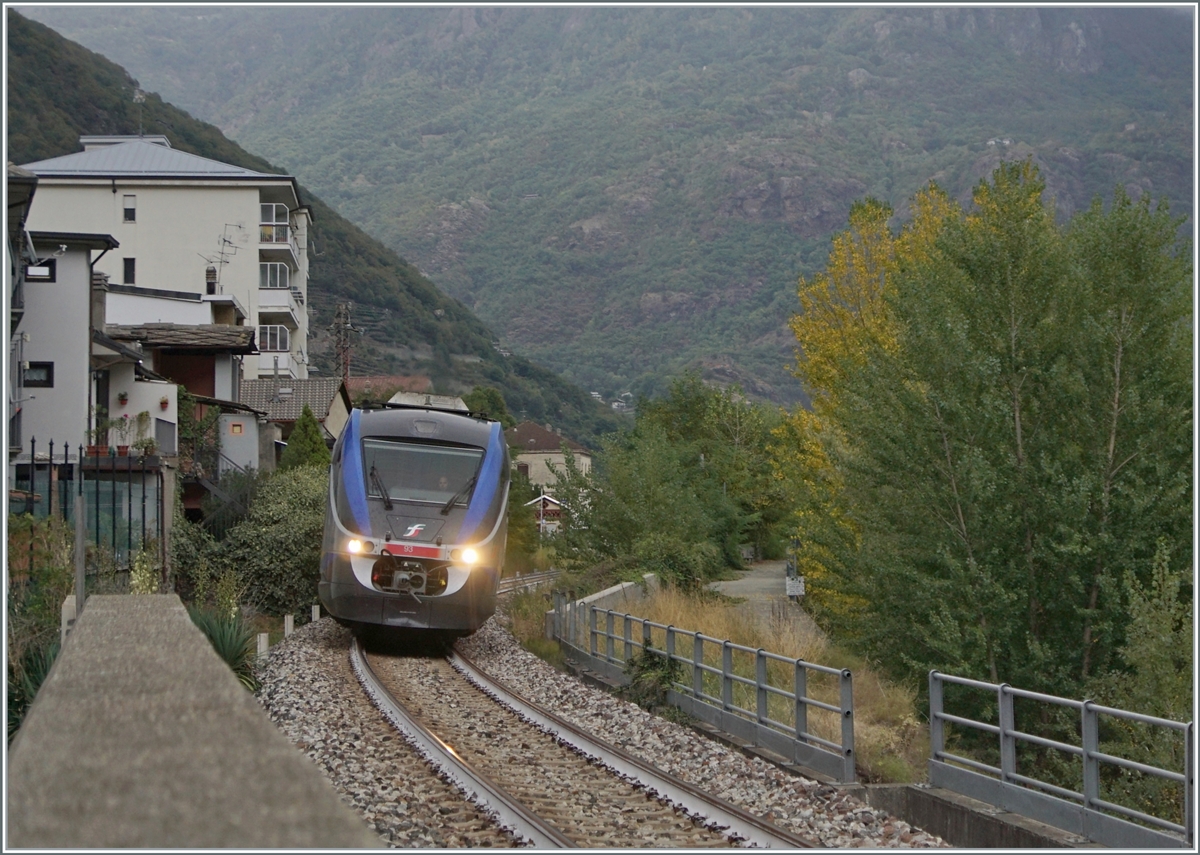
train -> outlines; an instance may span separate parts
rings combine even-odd
[[[427,638],[453,638],[473,634],[493,613],[505,555],[510,468],[509,454],[501,423],[471,411],[459,399],[420,395],[417,403],[392,402],[354,407],[333,449],[317,597],[333,619],[361,633],[414,633]]]

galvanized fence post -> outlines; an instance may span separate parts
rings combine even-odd
[[[693,658],[692,693],[695,698],[700,699],[703,693],[703,680],[704,674],[703,667],[703,638],[700,632],[695,633],[693,647]]]
[[[939,761],[945,745],[944,723],[941,716],[944,710],[943,687],[938,670],[930,670],[929,675],[930,729],[931,749],[931,761]]]
[[[998,686],[1000,753],[1001,782],[1009,783],[1016,771],[1016,743],[1013,733],[1015,729],[1014,703],[1009,684],[1003,683]]]
[[[724,640],[722,646],[722,708],[727,711],[733,707],[733,650],[730,641]]]
[[[1083,807],[1085,812],[1092,810],[1095,802],[1099,797],[1100,783],[1100,775],[1099,762],[1095,755],[1099,750],[1098,715],[1091,700],[1084,700],[1081,710],[1081,738],[1083,773]]]
[[[768,719],[768,693],[767,688],[768,680],[767,661],[764,649],[759,648],[756,653],[756,691],[757,721],[763,725]]]
[[[606,661],[610,662],[614,662],[614,613],[610,610],[606,610],[606,619],[605,623],[606,631]]]
[[[669,625],[666,629],[665,641],[666,663],[669,673],[675,661],[675,635],[673,625]]]
[[[589,641],[588,648],[590,653],[593,657],[597,656],[598,649],[597,630],[597,618],[596,609],[593,604],[587,603],[588,623],[588,631]]]
[[[623,619],[623,631],[624,653],[623,660],[626,664],[632,659],[632,641],[631,632],[632,624],[630,615],[626,612]]]
[[[796,739],[807,743],[808,726],[807,721],[807,670],[801,659],[796,659],[795,664],[795,682],[794,686],[795,696],[795,727]]]
[[[1185,731],[1185,762],[1183,792],[1183,811],[1185,819],[1186,838],[1189,845],[1194,845],[1195,820],[1194,813],[1194,722],[1190,722]]]
[[[852,673],[849,669],[844,669],[840,676],[841,735],[843,758],[843,782],[852,783],[856,780],[855,763],[854,727]]]

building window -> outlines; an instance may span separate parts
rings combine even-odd
[[[526,463],[517,463],[517,470],[519,474],[524,476],[528,479],[529,471],[529,465]]]
[[[260,352],[286,352],[290,350],[289,331],[287,327],[280,325],[260,325],[258,329],[258,344]]]
[[[136,195],[125,195],[123,198],[124,202],[123,207],[124,214],[123,218],[124,222],[131,223],[136,222]]]
[[[25,269],[25,277],[27,281],[48,282],[56,282],[56,258],[50,258],[33,265],[28,265]]]
[[[260,263],[260,289],[288,289],[290,270],[286,264],[273,262]]]
[[[23,385],[28,388],[54,388],[54,362],[28,362],[23,370]]]
[[[123,275],[123,284],[130,285],[135,285],[135,258],[124,258]]]
[[[260,204],[260,243],[286,243],[289,238],[289,214],[287,206],[282,204]]]

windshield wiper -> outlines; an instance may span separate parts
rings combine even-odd
[[[374,464],[372,464],[369,474],[372,483],[381,494],[383,499],[385,509],[389,510],[393,509],[393,504],[387,490],[383,484],[382,480],[379,475]]]
[[[478,475],[476,474],[456,493],[453,495],[441,509],[440,513],[443,515],[448,515],[453,506],[468,495],[476,482]]]

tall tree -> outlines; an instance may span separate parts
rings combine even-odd
[[[818,475],[844,515],[842,537],[818,536],[837,608],[829,613],[864,650],[899,671],[920,673],[933,667],[1060,693],[1081,685],[1095,669],[1111,667],[1128,621],[1123,572],[1149,572],[1158,537],[1166,538],[1175,554],[1190,553],[1190,407],[1188,291],[1191,273],[1187,252],[1175,245],[1176,224],[1165,211],[1118,196],[1108,212],[1097,204],[1067,229],[1058,227],[1043,201],[1044,185],[1032,164],[1005,164],[977,188],[969,215],[946,206],[915,233],[928,236],[904,246],[898,238],[868,316],[831,290],[824,311],[870,329],[870,318],[883,318],[872,335],[800,338],[814,371],[813,459],[830,470]]]

